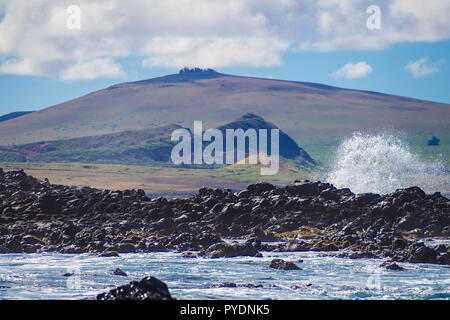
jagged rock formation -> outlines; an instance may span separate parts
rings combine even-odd
[[[170,294],[168,288],[166,284],[160,280],[154,277],[146,277],[139,281],[133,281],[126,285],[123,285],[104,293],[97,295],[96,298],[98,300],[174,300]]]
[[[299,181],[280,189],[268,183],[257,183],[236,194],[228,190],[201,188],[197,194],[188,198],[171,199],[163,198],[149,199],[142,190],[117,191],[54,185],[46,181],[40,181],[20,171],[4,172],[0,169],[0,252],[41,252],[54,251],[66,253],[90,252],[100,254],[104,252],[142,252],[176,250],[181,251],[192,250],[209,257],[246,255],[258,256],[260,250],[293,251],[335,251],[343,248],[339,255],[355,257],[385,257],[397,261],[450,264],[449,245],[429,247],[413,237],[450,237],[450,200],[437,193],[428,195],[416,187],[400,189],[388,195],[368,194],[355,195],[348,189],[337,189],[328,183]],[[249,238],[245,244],[226,244],[222,237]]]

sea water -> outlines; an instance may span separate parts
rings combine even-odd
[[[168,252],[164,253],[136,253],[122,254],[118,257],[103,257],[87,254],[61,254],[53,253],[31,254],[0,254],[0,299],[93,299],[95,295],[135,280],[139,280],[146,276],[155,276],[167,284],[172,295],[179,299],[450,299],[450,267],[441,265],[398,263],[407,270],[401,271],[386,270],[378,265],[384,261],[379,259],[359,259],[337,258],[323,252],[305,252],[285,253],[263,252],[263,257],[244,257],[211,259],[201,258],[185,258],[179,253]],[[302,270],[285,271],[268,268],[273,257],[291,261],[304,260],[296,263]],[[128,277],[111,275],[116,268],[120,268],[127,273]],[[234,282],[238,287],[219,287],[225,282]],[[243,286],[247,284],[263,286],[254,288]],[[74,273],[69,277],[63,275],[67,273]]]

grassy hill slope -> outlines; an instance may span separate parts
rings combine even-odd
[[[170,154],[173,144],[170,140],[170,136],[173,130],[180,128],[178,125],[167,125],[167,126],[130,131],[126,131],[118,133],[84,137],[62,140],[53,140],[15,146],[0,147],[0,161],[17,162],[71,162],[94,163],[118,163],[146,165],[153,164],[157,162],[168,162],[170,158]]]
[[[75,162],[80,163],[142,165],[174,166],[170,160],[171,151],[176,142],[171,142],[171,135],[174,130],[182,127],[178,125],[172,124],[160,127],[125,131],[116,133],[59,140],[48,140],[27,144],[0,147],[0,161],[7,162],[30,162],[53,163]],[[298,167],[308,169],[315,167],[318,163],[304,150],[296,144],[294,140],[280,129],[280,157],[288,159]],[[225,129],[275,129],[279,127],[253,114],[246,114],[233,122],[217,127],[225,135]],[[203,168],[207,166],[202,165],[198,166],[188,166]],[[205,147],[210,142],[203,142]],[[270,145],[270,132],[268,140]]]

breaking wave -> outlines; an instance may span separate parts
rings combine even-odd
[[[418,186],[428,192],[441,191],[441,188],[446,189],[449,177],[447,167],[440,161],[424,161],[410,151],[408,147],[398,137],[388,134],[380,134],[372,135],[360,133],[354,133],[351,137],[343,141],[337,150],[334,162],[326,176],[326,180],[339,188],[349,188],[355,193],[363,193],[370,192],[384,194],[392,192],[399,188]]]

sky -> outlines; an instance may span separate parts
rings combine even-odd
[[[15,111],[39,110],[118,83],[146,79],[173,73],[186,66],[209,68],[228,74],[320,83],[341,87],[381,92],[446,103],[450,103],[450,35],[450,0],[296,0],[198,0],[156,1],[130,0],[126,1],[114,0],[33,0],[0,0],[0,115]]]

